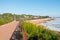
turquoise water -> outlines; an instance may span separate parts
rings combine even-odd
[[[52,30],[59,31],[60,33],[60,18],[55,18],[55,20],[48,21],[45,23],[43,23],[44,26]]]

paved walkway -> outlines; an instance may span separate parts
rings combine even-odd
[[[0,40],[10,40],[11,37],[18,24],[20,22],[16,21],[13,21],[13,22],[0,26]]]

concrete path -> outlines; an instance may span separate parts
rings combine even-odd
[[[11,22],[7,24],[0,26],[0,40],[10,40],[11,37],[18,24],[20,22],[16,21],[12,21],[14,22]]]

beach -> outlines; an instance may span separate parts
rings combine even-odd
[[[60,32],[60,18],[56,18],[53,20],[49,21],[45,23],[43,23],[41,24],[47,27],[45,28],[48,28],[52,30]]]
[[[32,23],[36,25],[42,25],[51,30],[55,31],[60,32],[60,18],[44,18],[46,19],[42,19],[30,20],[26,21]]]
[[[47,23],[45,22],[50,21],[54,19],[52,18],[43,18],[45,19],[41,19],[29,20],[25,21],[28,22],[32,23],[36,25],[41,25],[41,23]]]

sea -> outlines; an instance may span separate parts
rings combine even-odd
[[[44,23],[41,24],[45,26],[45,27],[50,29],[51,30],[57,31],[60,32],[60,18],[55,18],[54,20],[48,21]]]

